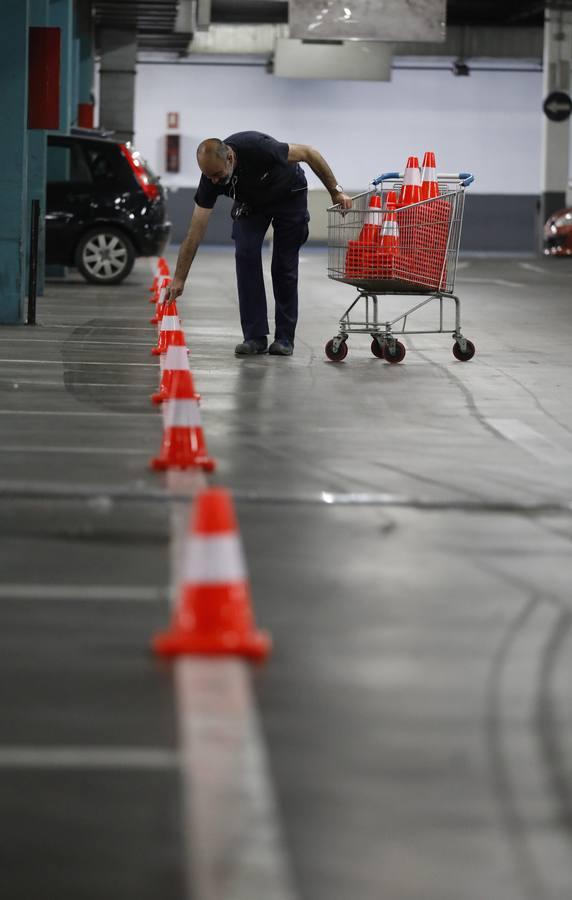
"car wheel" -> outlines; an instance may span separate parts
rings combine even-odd
[[[90,282],[101,285],[117,284],[124,280],[131,271],[135,260],[135,251],[131,241],[122,231],[103,225],[87,232],[81,239],[76,251],[75,264],[85,279]]]

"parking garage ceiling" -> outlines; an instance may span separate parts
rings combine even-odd
[[[96,29],[107,28],[114,29],[135,28],[139,49],[169,51],[185,54],[192,34],[175,30],[180,0],[91,0]],[[447,21],[448,25],[509,27],[514,26],[540,27],[543,21],[544,3],[536,0],[447,0]],[[213,24],[285,24],[288,20],[288,0],[211,0],[210,18]],[[549,0],[549,5],[554,8],[572,9],[572,0]]]

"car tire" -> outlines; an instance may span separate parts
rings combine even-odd
[[[100,285],[115,285],[124,280],[132,270],[135,258],[135,249],[129,237],[121,230],[111,226],[101,225],[86,232],[81,239],[75,252],[75,264],[82,275],[88,282]]]

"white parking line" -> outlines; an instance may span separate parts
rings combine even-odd
[[[82,345],[91,344],[95,345],[133,347],[150,347],[152,341],[146,342],[114,341],[77,340],[65,339],[49,339],[30,337],[19,337],[15,340],[7,337],[5,342],[12,346],[16,344],[35,343],[55,343],[61,345],[77,344]],[[0,345],[2,342],[2,337],[0,334]],[[149,334],[153,335],[151,329]]]
[[[184,818],[189,896],[201,900],[295,900],[291,871],[285,850],[265,746],[255,702],[252,695],[248,665],[241,660],[182,657],[175,662],[175,674],[184,794]],[[183,561],[182,550],[187,532],[188,508],[173,505],[171,516],[171,601],[176,604]],[[189,489],[200,490],[206,483],[204,476],[170,473],[167,486],[174,493]]]
[[[189,854],[193,860],[189,893],[198,900],[294,900],[295,896],[290,869],[282,838],[279,817],[257,710],[252,695],[247,664],[239,660],[222,660],[216,661],[184,659],[175,664],[184,784],[187,803]]]
[[[108,383],[96,383],[70,379],[67,376],[65,380],[58,381],[20,379],[16,382],[13,382],[13,386],[16,388],[20,385],[34,385],[49,386],[68,387],[71,385],[75,385],[83,387],[100,387],[140,389],[145,389],[147,392],[152,385],[148,384],[116,383],[118,382]],[[0,384],[8,380],[0,378]]]
[[[464,283],[485,284],[492,284],[514,288],[523,288],[527,286],[524,283],[516,282],[498,278],[488,278],[468,277],[462,276],[457,281]]]
[[[133,417],[156,418],[158,412],[152,410],[145,412],[133,412],[121,410],[97,411],[86,411],[80,410],[66,411],[54,410],[56,411],[44,410],[18,410],[0,409],[0,415],[29,416],[85,417]]]
[[[545,269],[540,266],[531,263],[523,262],[519,262],[519,266],[523,269],[536,272],[546,276],[549,274]]]
[[[158,363],[121,362],[99,361],[87,361],[79,360],[74,362],[59,360],[21,359],[0,358],[0,363],[24,364],[56,365],[76,368],[86,366],[105,366],[109,368],[124,367],[135,367],[158,368]]]
[[[84,446],[75,448],[67,446],[56,446],[52,447],[46,446],[28,445],[16,445],[12,446],[0,446],[0,453],[34,453],[45,454],[49,453],[66,454],[96,454],[107,455],[111,454],[119,456],[126,455],[148,455],[150,451],[141,449],[135,449],[119,447],[115,448],[89,447]]]
[[[90,601],[109,601],[127,603],[135,602],[148,603],[159,602],[165,599],[166,593],[163,589],[146,586],[93,585],[5,583],[0,585],[0,599],[4,600],[41,601],[55,600]]]
[[[176,753],[167,749],[158,748],[116,747],[45,747],[15,746],[0,748],[0,769],[25,770],[61,769],[68,770],[78,769],[82,770],[86,769],[168,770],[174,769],[178,763],[178,757]]]
[[[487,423],[503,436],[544,462],[554,465],[559,464],[569,466],[572,462],[572,452],[565,449],[554,443],[525,423],[517,419],[508,419],[486,418]]]

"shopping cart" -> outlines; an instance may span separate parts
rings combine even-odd
[[[437,175],[438,196],[398,209],[387,199],[390,191],[400,192],[404,176],[393,172],[381,175],[372,182],[373,189],[353,197],[351,209],[345,210],[339,205],[328,208],[328,275],[331,279],[355,286],[359,294],[339,321],[339,333],[325,345],[326,356],[333,361],[342,361],[348,354],[347,340],[350,333],[371,334],[371,350],[374,355],[391,363],[402,362],[407,350],[395,335],[448,333],[453,335],[453,354],[458,360],[467,361],[475,354],[475,345],[461,334],[460,299],[453,294],[463,215],[465,189],[475,180],[471,173]],[[383,295],[427,295],[391,321],[381,321],[378,298]],[[413,330],[407,327],[409,316],[438,300],[438,327]],[[444,300],[454,301],[454,328],[444,327]],[[361,299],[365,302],[365,320],[358,321],[350,316]]]

